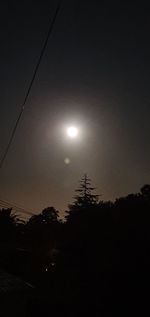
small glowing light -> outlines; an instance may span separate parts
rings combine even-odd
[[[71,138],[76,138],[78,134],[78,129],[76,127],[72,126],[68,128],[67,131],[67,135]]]
[[[51,266],[55,266],[55,263],[53,262],[52,261]]]
[[[47,267],[45,271],[47,272],[48,271]]]
[[[65,164],[68,164],[66,165],[70,164],[70,159],[68,157],[64,159]]]

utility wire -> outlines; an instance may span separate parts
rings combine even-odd
[[[35,213],[28,209],[28,210],[25,209],[19,206],[17,206],[17,204],[12,203],[5,200],[0,199],[0,209],[1,207],[5,209],[7,208],[11,208],[17,212],[19,212],[23,214],[27,214],[33,216],[31,215],[35,215]]]
[[[42,59],[44,54],[47,47],[48,41],[53,30],[54,25],[62,4],[62,0],[60,0],[58,3],[53,19],[50,22],[50,24],[48,32],[40,54],[32,77],[27,90],[23,104],[22,104],[20,112],[14,126],[8,143],[3,156],[2,157],[0,161],[0,169],[1,169],[7,156],[9,150],[13,140],[15,136],[16,131],[21,118],[28,98],[32,87],[36,76]]]
[[[3,209],[8,209],[6,208],[11,209],[12,209],[17,212],[24,214],[27,214],[32,216],[35,214],[31,212],[24,209],[18,207],[11,204],[4,203],[0,202],[0,207],[5,208]]]

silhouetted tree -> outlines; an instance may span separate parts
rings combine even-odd
[[[74,196],[75,200],[72,205],[71,203],[69,206],[69,211],[67,212],[71,217],[74,213],[75,215],[77,211],[86,210],[98,204],[98,199],[99,195],[93,194],[93,192],[95,189],[95,188],[91,186],[91,181],[88,177],[87,174],[84,174],[80,181],[80,186],[74,191],[78,194]],[[67,216],[66,218],[68,219],[69,217]]]
[[[7,225],[14,226],[16,225],[17,219],[16,215],[12,213],[12,208],[4,209],[5,208],[1,209],[0,210],[0,225],[3,226]]]
[[[76,190],[76,195],[73,204],[69,205],[69,215],[66,224],[61,224],[58,219],[58,211],[51,207],[46,208],[40,213],[31,217],[26,225],[22,227],[26,241],[26,245],[29,252],[25,252],[21,261],[14,260],[14,251],[13,251],[10,264],[14,261],[14,267],[17,267],[16,273],[21,266],[23,271],[28,273],[24,276],[32,280],[35,273],[35,282],[40,277],[41,289],[44,302],[51,300],[49,305],[53,305],[54,310],[64,307],[68,313],[68,307],[70,307],[70,315],[77,316],[77,311],[83,311],[83,315],[87,315],[91,307],[91,316],[93,313],[101,315],[102,310],[106,311],[109,310],[108,303],[112,302],[114,306],[127,307],[131,296],[131,303],[135,309],[137,300],[142,298],[142,292],[145,298],[148,295],[150,279],[149,277],[150,257],[150,185],[144,185],[141,189],[141,193],[127,195],[118,199],[113,203],[109,202],[98,201],[98,195],[93,194],[94,189],[91,185],[90,179],[85,174],[80,182],[80,186]],[[0,210],[0,234],[4,236],[8,236],[9,228],[16,230],[17,219],[10,210]],[[146,280],[148,288],[144,290]],[[136,295],[136,301],[134,306],[134,295]],[[2,258],[4,253],[1,249]],[[5,253],[9,253],[7,248]]]
[[[146,184],[141,188],[141,192],[144,198],[146,198],[150,199],[150,185],[148,184]]]
[[[34,272],[38,273],[45,270],[51,260],[51,256],[52,252],[53,249],[57,248],[57,243],[61,228],[61,224],[58,218],[59,218],[59,212],[53,207],[46,207],[42,212],[31,217],[27,223],[25,227],[25,235],[24,233],[25,239],[26,247],[32,254],[32,262],[31,266],[32,266]]]
[[[57,222],[58,220],[59,212],[53,207],[48,207],[46,208],[39,214],[32,216],[29,220],[28,224],[31,225],[44,225],[53,224]]]
[[[18,220],[16,215],[12,212],[12,208],[7,208],[9,209],[1,209],[0,212],[0,233],[1,241],[7,240],[12,237],[13,234],[13,237],[16,231],[16,228]]]

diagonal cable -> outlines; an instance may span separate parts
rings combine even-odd
[[[27,101],[31,90],[36,76],[42,59],[44,54],[47,47],[48,42],[51,34],[53,30],[54,25],[57,17],[60,10],[61,4],[62,4],[62,0],[60,0],[58,3],[54,16],[51,22],[50,23],[49,29],[44,43],[35,68],[33,75],[29,84],[25,98],[21,107],[21,109],[14,126],[11,134],[7,145],[3,155],[1,159],[0,160],[0,167],[1,169],[3,165],[9,151],[11,145],[16,133],[17,128],[23,113]]]

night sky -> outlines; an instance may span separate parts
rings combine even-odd
[[[92,180],[92,184],[97,187],[97,193],[102,195],[103,200],[112,199],[126,195],[131,192],[138,192],[143,184],[150,182],[150,39],[150,11],[142,2],[141,6],[136,3],[123,4],[106,1],[74,1],[64,0],[45,54],[11,148],[0,174],[0,198],[15,202],[31,209],[38,211],[47,206],[52,205],[62,211],[71,201],[80,178],[86,171]],[[7,2],[1,1],[0,20],[0,33],[1,45],[0,56],[0,154],[2,155],[23,101],[49,26],[49,21],[53,16],[58,1],[25,1],[15,1]],[[73,124],[79,126],[79,134],[77,140],[68,140],[64,132],[64,127]],[[64,164],[65,157],[70,158],[70,164]]]

